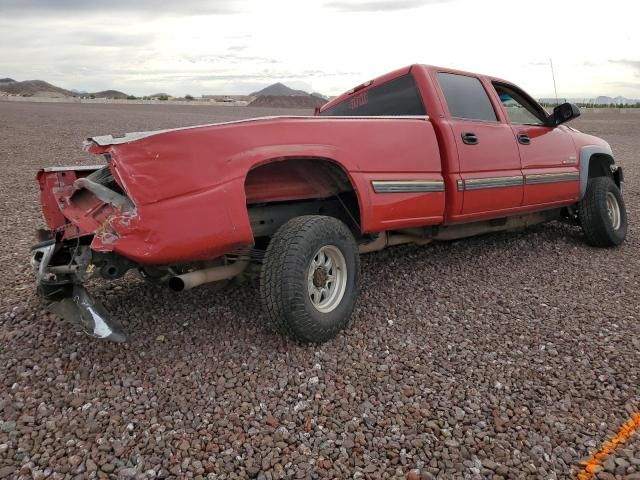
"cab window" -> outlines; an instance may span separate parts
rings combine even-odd
[[[452,117],[463,119],[496,122],[497,118],[486,91],[478,78],[462,75],[443,72],[439,72],[437,75],[438,82],[444,94],[449,111]]]
[[[543,109],[525,94],[512,87],[494,82],[493,85],[508,116],[509,120],[512,124],[545,125],[545,121],[546,115]]]
[[[422,116],[426,114],[419,92],[412,75],[405,75],[355,94],[347,99],[320,112],[320,116]]]

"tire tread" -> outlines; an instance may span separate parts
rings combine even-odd
[[[611,178],[606,177],[594,177],[589,179],[585,196],[581,201],[579,205],[579,209],[580,221],[588,244],[593,246],[602,248],[620,245],[626,236],[627,220],[625,206],[619,191],[617,187]],[[619,204],[621,216],[621,226],[618,232],[614,231],[608,221],[606,202],[606,198],[609,191],[613,192],[616,196]]]
[[[283,225],[272,237],[266,251],[260,276],[260,300],[270,324],[277,332],[303,342],[321,342],[333,338],[348,322],[357,292],[357,281],[352,295],[353,299],[344,298],[343,301],[350,301],[351,305],[344,321],[331,326],[322,327],[307,313],[304,297],[305,292],[301,292],[299,284],[293,272],[304,272],[307,266],[305,258],[311,238],[329,238],[336,233],[349,239],[355,254],[356,271],[349,273],[359,277],[359,260],[355,240],[346,225],[335,218],[315,215],[307,215],[293,218]]]

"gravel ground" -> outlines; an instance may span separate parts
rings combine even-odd
[[[255,289],[239,286],[220,293],[211,285],[180,294],[154,289],[132,275],[115,283],[97,282],[92,290],[125,325],[131,336],[124,346],[93,341],[44,311],[35,296],[28,258],[33,230],[42,224],[34,176],[37,167],[96,162],[79,148],[88,135],[180,126],[273,113],[239,108],[49,104],[0,104],[0,194],[2,210],[0,333],[0,478],[344,478],[572,478],[585,458],[599,448],[640,406],[640,266],[638,256],[640,114],[587,113],[573,125],[608,139],[625,170],[630,232],[626,245],[613,251],[587,248],[579,229],[552,223],[522,233],[502,234],[424,247],[401,247],[363,257],[362,294],[350,329],[323,346],[302,346],[268,332],[263,323]],[[598,479],[640,479],[640,436],[636,436],[615,452],[604,465]]]

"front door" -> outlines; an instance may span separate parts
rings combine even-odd
[[[576,201],[579,195],[579,167],[576,149],[567,126],[561,126],[553,128],[545,125],[545,113],[540,106],[521,90],[512,85],[495,82],[494,86],[511,124],[515,136],[518,142],[523,174],[525,179],[523,206],[529,206]]]
[[[436,76],[447,104],[450,116],[449,122],[455,138],[458,153],[460,176],[456,187],[463,195],[462,215],[477,216],[495,216],[521,206],[523,197],[523,179],[518,148],[511,126],[499,120],[481,81],[476,77],[439,71]]]

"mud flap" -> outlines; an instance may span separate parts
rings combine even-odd
[[[109,314],[100,302],[92,298],[85,288],[75,283],[71,295],[50,303],[47,308],[52,312],[80,328],[88,335],[96,338],[108,340],[120,343],[126,341],[126,334],[119,323],[111,318]]]

